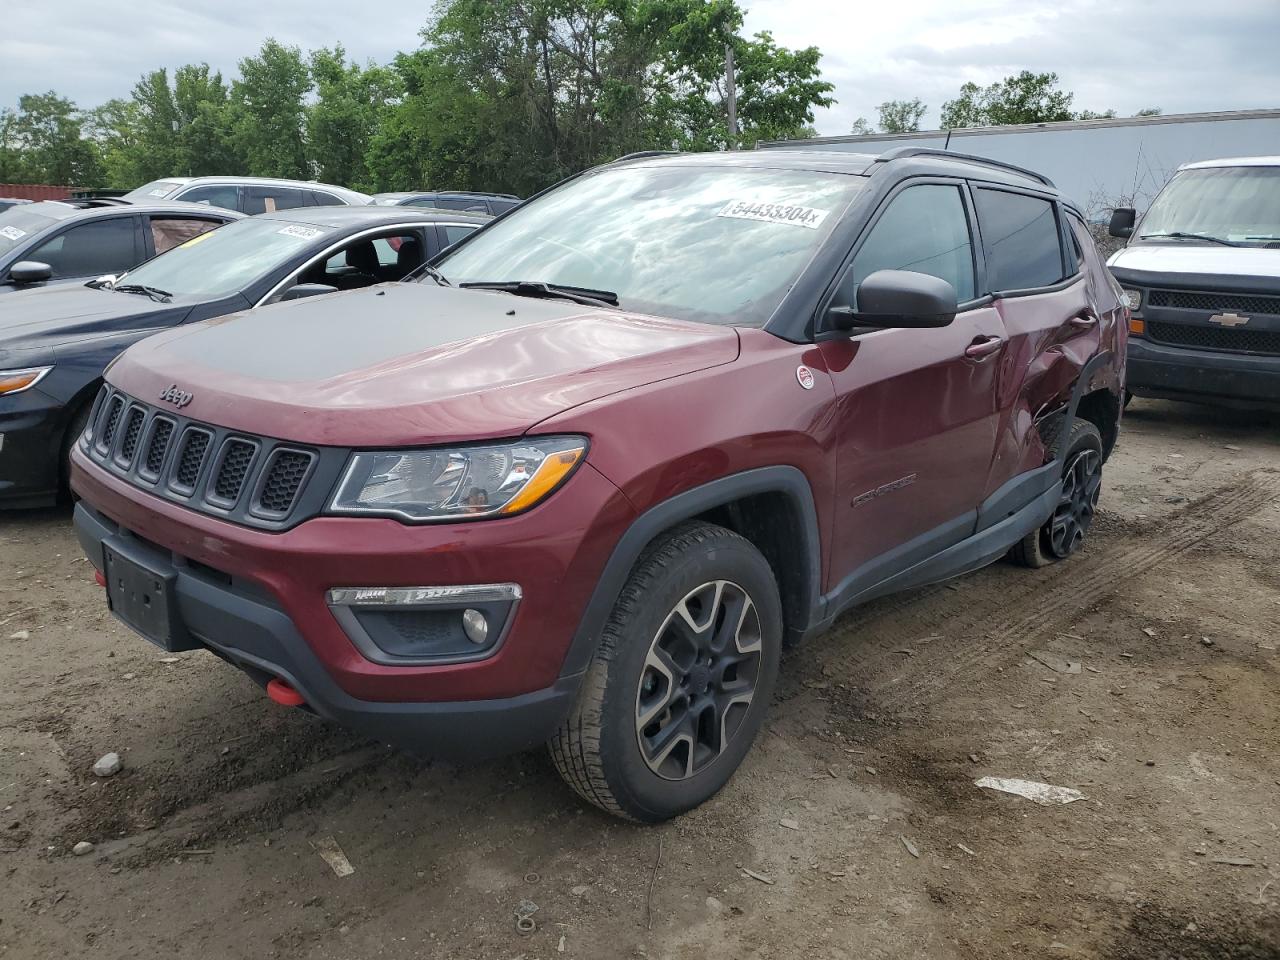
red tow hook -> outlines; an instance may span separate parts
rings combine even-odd
[[[274,678],[269,680],[266,686],[267,695],[275,702],[284,706],[293,707],[300,706],[305,702],[303,697],[297,690],[281,679]]]
[[[94,578],[98,586],[105,589],[107,585],[107,582],[104,573],[100,570],[95,569]]]

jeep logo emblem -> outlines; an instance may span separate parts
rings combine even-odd
[[[1222,313],[1214,315],[1209,318],[1209,322],[1221,325],[1227,327],[1232,327],[1247,324],[1251,318],[1232,313]]]
[[[182,408],[189,404],[193,398],[192,393],[179,389],[176,384],[172,384],[160,393],[160,400],[174,404],[177,408]]]

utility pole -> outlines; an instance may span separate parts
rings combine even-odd
[[[736,148],[738,139],[737,109],[734,58],[733,45],[726,43],[725,48],[725,69],[727,112],[727,121],[729,144],[731,148]]]

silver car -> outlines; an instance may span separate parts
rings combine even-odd
[[[201,177],[171,177],[150,182],[124,195],[123,201],[135,203],[177,200],[205,204],[241,212],[250,215],[302,207],[346,205],[357,206],[368,205],[373,200],[370,196],[342,187],[314,182],[267,178],[224,176],[205,176]]]

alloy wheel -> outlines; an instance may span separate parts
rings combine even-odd
[[[753,701],[761,664],[761,622],[754,602],[742,587],[727,580],[707,582],[689,592],[669,613],[650,644],[636,694],[635,727],[641,754],[650,770],[667,780],[684,780],[697,774],[721,755],[743,722]]]
[[[1056,558],[1065,558],[1077,550],[1082,543],[1094,517],[1101,487],[1101,455],[1097,450],[1087,449],[1077,454],[1064,472],[1062,494],[1046,531],[1049,550]]]

